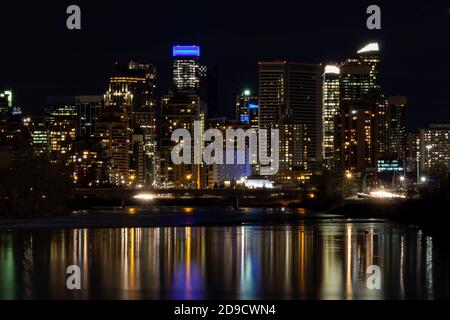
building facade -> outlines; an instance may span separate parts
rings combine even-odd
[[[284,61],[277,61],[275,62],[259,62],[258,92],[259,106],[259,128],[271,128],[280,127],[283,122],[294,123],[303,125],[307,134],[307,149],[308,154],[307,161],[308,165],[307,170],[313,170],[322,160],[322,79],[323,71],[320,65],[300,63]],[[299,140],[302,133],[298,131]]]
[[[75,100],[77,116],[77,137],[81,138],[94,137],[95,135],[95,125],[98,118],[103,109],[104,102],[103,101],[103,96],[76,96]]]
[[[324,166],[330,169],[334,166],[335,149],[335,123],[340,104],[340,68],[336,65],[327,65],[325,68],[323,78],[323,106],[322,115],[323,135],[322,154]]]

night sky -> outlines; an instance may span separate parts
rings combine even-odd
[[[416,4],[410,1],[255,1],[241,0],[213,1],[139,1],[135,0],[119,1],[17,1],[2,1],[0,16],[1,39],[0,44],[0,89],[12,88],[15,93],[15,105],[20,106],[27,113],[39,113],[45,105],[49,95],[104,94],[113,61],[132,60],[155,64],[158,69],[158,94],[163,95],[169,87],[171,66],[171,45],[176,44],[199,44],[202,50],[202,62],[218,67],[221,105],[224,115],[232,116],[234,112],[234,97],[244,86],[256,90],[257,64],[259,60],[287,59],[294,61],[316,63],[341,62],[369,41],[379,41],[382,52],[382,86],[387,93],[407,96],[409,100],[408,123],[411,129],[434,123],[450,122],[450,1],[422,1]],[[379,4],[382,10],[382,28],[379,32],[366,29],[366,7],[371,4]],[[66,27],[66,7],[71,4],[80,5],[82,12],[82,31],[69,31]]]

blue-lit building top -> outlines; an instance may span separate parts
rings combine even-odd
[[[175,45],[177,46],[173,46],[173,57],[200,57],[200,47],[195,45],[186,46],[184,45]]]

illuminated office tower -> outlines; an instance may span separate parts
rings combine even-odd
[[[191,154],[192,164],[174,164],[171,159],[171,151],[176,144],[171,138],[173,131],[180,128],[186,129],[190,132],[192,140],[194,133],[194,121],[202,121],[202,126],[201,133],[204,133],[204,115],[198,94],[194,91],[190,90],[181,90],[174,92],[170,92],[162,98],[162,130],[160,142],[161,162],[161,173],[160,182],[162,187],[195,188],[203,187],[205,178],[203,165],[194,164],[194,148],[191,148]]]
[[[103,96],[76,96],[75,101],[77,113],[77,137],[81,137],[86,138],[95,136],[95,125],[96,121],[100,114],[103,108]]]
[[[388,99],[388,122],[388,138],[387,142],[388,146],[388,152],[394,154],[398,158],[405,161],[406,157],[406,114],[407,98],[403,96],[390,96]]]
[[[6,122],[8,119],[9,114],[12,109],[12,103],[13,99],[11,90],[6,90],[8,91],[4,91],[0,92],[0,121]]]
[[[178,45],[172,47],[173,67],[173,83],[175,90],[199,90],[201,73],[199,61],[200,55],[200,47],[194,45],[190,46]]]
[[[49,131],[47,128],[47,124],[44,117],[33,117],[30,124],[30,130],[32,146],[33,146],[33,151],[35,155],[47,155],[49,151]]]
[[[380,51],[378,43],[370,43],[361,49],[357,51],[357,55],[354,56],[346,60],[345,64],[348,65],[366,66],[369,68],[368,89],[371,95],[375,96],[379,95],[380,91],[379,72],[380,54],[379,53]]]
[[[235,109],[236,113],[236,120],[245,126],[247,126],[252,129],[258,130],[259,124],[259,112],[258,97],[252,94],[249,89],[245,89],[241,94],[236,96],[236,105]],[[251,167],[251,173],[255,175],[259,173],[259,165],[253,164]]]
[[[306,175],[307,161],[307,143],[308,145],[307,132],[305,126],[296,122],[284,121],[280,126],[280,135],[279,156],[280,160],[279,165],[279,171],[275,178],[276,182],[289,184],[296,183],[301,183]]]
[[[198,189],[206,186],[206,167],[202,164],[195,164],[194,153],[195,148],[191,148],[191,164],[173,164],[171,157],[171,151],[177,143],[171,140],[172,133],[177,129],[187,129],[190,133],[193,140],[194,134],[194,124],[197,120],[201,125],[201,134],[203,134],[205,127],[205,118],[206,114],[205,105],[201,100],[199,86],[201,76],[205,76],[206,68],[199,68],[200,48],[197,46],[174,46],[172,54],[173,59],[172,86],[173,90],[162,97],[161,106],[161,123],[159,152],[160,156],[160,185],[163,187],[194,188]],[[200,143],[203,151],[203,140],[201,139]]]
[[[428,128],[420,130],[420,171],[422,175],[430,175],[435,178],[438,172],[450,172],[450,124],[432,124]]]
[[[246,88],[240,95],[236,96],[236,120],[246,125],[250,125],[252,128],[257,129],[258,127],[258,114],[259,108],[258,103],[258,99],[256,96],[252,95],[250,90]]]
[[[129,125],[130,142],[133,138],[132,134],[137,129],[143,136],[142,142],[145,155],[145,162],[134,162],[130,164],[130,170],[135,171],[145,171],[145,180],[144,185],[152,185],[156,176],[155,167],[156,145],[156,119],[157,115],[156,100],[156,70],[154,66],[150,64],[143,64],[131,61],[126,64],[122,64],[116,63],[115,73],[110,77],[109,82],[108,90],[105,95],[105,109],[112,107],[120,107],[124,112],[124,116]],[[129,146],[130,157],[133,153],[131,142]],[[135,168],[134,165],[144,165],[144,168]]]
[[[270,128],[279,127],[285,121],[304,125],[307,135],[307,145],[308,155],[307,160],[308,166],[307,170],[312,170],[317,164],[321,162],[322,154],[322,79],[323,69],[320,65],[290,62],[284,61],[278,61],[274,62],[259,62],[259,90],[258,94],[259,102],[259,128]],[[302,132],[298,132],[299,136]]]
[[[108,89],[105,95],[105,107],[112,106],[121,107],[130,119],[133,112],[150,112],[155,108],[156,102],[156,72],[154,66],[149,64],[142,64],[132,61],[126,64],[116,63],[114,73],[109,79]]]
[[[333,167],[334,163],[335,149],[334,151],[335,135],[335,122],[337,114],[339,110],[340,96],[340,68],[335,65],[326,65],[323,78],[323,109],[322,114],[323,136],[323,164],[329,169]]]
[[[373,103],[377,105],[378,113],[378,149],[379,155],[389,151],[389,147],[388,143],[389,139],[389,132],[388,125],[389,127],[388,105],[389,103],[388,98],[383,95],[381,89],[379,73],[380,55],[380,48],[378,43],[374,42],[368,44],[358,51],[356,56],[347,59],[346,64],[351,65],[367,66],[369,69],[369,74],[367,86],[363,91],[364,96],[373,101]]]
[[[75,105],[52,105],[45,109],[46,126],[48,131],[49,150],[51,162],[58,162],[68,166],[73,164],[75,153],[76,127],[76,109]]]
[[[373,126],[376,118],[377,106],[376,101],[370,97],[371,85],[370,74],[371,70],[370,66],[348,61],[341,66],[340,89],[340,106],[336,123],[335,150],[335,157],[341,169],[361,174],[366,171],[366,167],[376,168],[377,153],[374,147],[378,138],[374,138],[374,130],[379,130]]]
[[[336,155],[338,162],[338,166],[343,170],[362,176],[367,173],[376,171],[378,154],[378,146],[377,141],[378,137],[377,114],[377,109],[375,105],[369,101],[360,100],[362,101],[347,102],[341,105],[336,124],[337,128],[336,143]]]
[[[96,122],[96,135],[105,149],[106,157],[108,159],[107,168],[107,172],[108,180],[111,185],[123,187],[129,187],[133,184],[130,178],[130,163],[129,159],[131,147],[130,138],[130,132],[128,120],[123,109],[119,107],[111,106],[102,112]]]

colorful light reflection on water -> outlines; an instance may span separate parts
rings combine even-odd
[[[449,282],[448,257],[437,251],[432,238],[417,230],[381,222],[362,223],[341,221],[315,222],[296,225],[260,226],[136,228],[0,232],[0,299],[30,298],[53,299],[254,299],[416,299],[449,298]],[[82,291],[70,291],[66,289],[66,267],[73,264],[80,265],[82,272]],[[380,265],[382,272],[382,290],[369,290],[365,285],[367,265]]]

